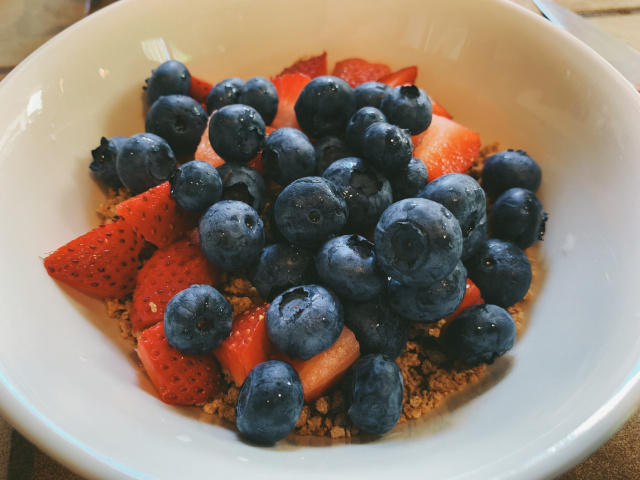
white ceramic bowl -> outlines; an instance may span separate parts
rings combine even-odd
[[[106,478],[307,478],[366,478],[511,479],[549,478],[576,463],[606,440],[634,412],[640,398],[640,308],[637,304],[640,196],[636,193],[640,175],[640,97],[615,71],[582,45],[531,12],[501,1],[425,0],[370,1],[316,0],[312,2],[229,0],[124,0],[73,26],[33,54],[0,84],[0,223],[3,229],[0,254],[0,405],[1,413],[41,448],[84,476]],[[429,417],[402,425],[380,440],[369,443],[291,438],[274,448],[257,448],[242,442],[232,427],[209,420],[195,408],[172,408],[159,401],[130,348],[118,337],[118,326],[105,315],[102,303],[50,280],[42,266],[42,256],[98,224],[94,211],[104,194],[88,175],[89,152],[102,136],[129,135],[143,130],[141,84],[153,67],[170,56],[186,62],[193,73],[216,82],[229,76],[272,75],[302,56],[327,50],[331,61],[352,56],[387,62],[394,68],[418,64],[418,83],[461,122],[481,132],[484,143],[499,141],[504,148],[525,148],[543,167],[542,199],[551,219],[540,253],[546,274],[531,313],[530,326],[512,351],[493,365],[489,379]]]

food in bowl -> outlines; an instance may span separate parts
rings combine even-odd
[[[534,192],[540,180],[529,181],[537,164],[522,151],[482,152],[478,134],[452,120],[450,115],[413,84],[418,70],[413,66],[393,73],[387,66],[353,58],[338,62],[328,77],[325,54],[300,61],[271,79],[229,79],[214,85],[195,78],[177,61],[161,65],[147,82],[148,110],[145,133],[102,140],[91,167],[103,182],[113,187],[108,223],[58,249],[44,260],[51,276],[105,298],[113,315],[120,316],[161,399],[167,403],[196,405],[235,422],[245,436],[260,443],[273,443],[291,432],[342,437],[359,433],[384,434],[401,421],[422,415],[448,394],[476,381],[491,361],[513,347],[523,299],[528,295],[533,270],[519,243],[526,249],[542,237],[547,216]],[[487,240],[486,194],[473,177],[503,185],[490,190],[502,215],[490,219],[498,238]],[[524,162],[533,171],[511,180],[508,173]],[[288,262],[303,265],[292,281]],[[493,171],[480,169],[486,155]],[[341,156],[328,159],[338,149]]]

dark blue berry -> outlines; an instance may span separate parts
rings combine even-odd
[[[285,127],[277,129],[270,134],[265,140],[261,157],[264,168],[268,176],[280,185],[285,186],[297,179],[315,174],[316,166],[316,158],[315,149],[305,134],[294,128]]]
[[[413,286],[428,286],[445,278],[457,266],[462,250],[462,234],[458,221],[446,208],[435,202],[420,198],[413,198],[398,201],[390,206],[382,215],[376,227],[374,235],[375,252],[379,263],[388,276],[402,283]]]
[[[508,189],[517,187],[530,190],[535,193],[539,187],[541,180],[541,170],[538,164],[523,150],[506,150],[487,157],[484,164],[481,176],[481,183],[487,195],[492,198],[495,198]]]
[[[465,262],[469,277],[476,285],[480,291],[483,299],[488,303],[497,305],[506,308],[513,305],[524,298],[531,284],[532,275],[530,263],[526,255],[513,243],[497,239],[487,239],[473,256]]]
[[[487,236],[487,224],[486,201],[485,193],[477,181],[468,175],[460,173],[451,173],[439,177],[430,182],[415,196],[429,199],[443,205],[456,217],[459,222],[463,237],[463,249],[461,257],[463,261],[471,257],[480,246]]]
[[[323,284],[335,291],[342,297],[353,300],[366,301],[378,296],[382,293],[386,284],[386,278],[376,261],[373,244],[365,238],[358,235],[345,235],[329,239],[318,251],[315,258],[316,269]]]
[[[348,217],[348,207],[341,193],[333,183],[321,177],[306,177],[290,183],[277,197],[274,208],[274,217],[278,230],[290,243],[313,250],[322,244],[330,236],[338,233],[346,225]]]
[[[290,244],[276,243],[266,247],[251,272],[251,283],[265,300],[271,302],[276,296],[289,289],[296,286],[313,283],[317,280],[314,258],[310,252]]]
[[[392,279],[388,284],[388,298],[389,306],[397,313],[410,320],[425,323],[436,322],[454,312],[461,303],[466,291],[467,270],[459,261],[452,272],[443,279],[427,287],[415,287],[404,285]]]
[[[164,332],[169,344],[183,353],[198,355],[210,352],[221,344],[230,335],[233,317],[233,310],[229,303],[218,290],[209,285],[199,285],[195,284],[177,293],[167,303],[164,316]]]
[[[383,211],[393,203],[393,195],[389,181],[378,171],[357,157],[349,157],[335,161],[325,170],[323,177],[333,183],[342,193],[349,211],[348,226],[355,231],[364,231],[376,225]]]
[[[122,136],[116,136],[108,139],[104,137],[101,138],[100,145],[95,149],[91,151],[93,160],[89,167],[105,185],[115,188],[119,188],[123,186],[116,169],[116,162],[118,154],[126,138]]]
[[[357,360],[352,366],[348,378],[348,415],[355,425],[361,430],[370,434],[381,435],[391,430],[397,423],[402,413],[404,384],[400,368],[392,358],[378,354],[368,354]]]
[[[346,129],[346,141],[350,149],[354,152],[356,156],[363,156],[363,147],[362,145],[364,132],[368,127],[374,123],[381,122],[386,122],[386,118],[381,111],[374,107],[364,107],[356,111],[349,120]]]
[[[376,168],[385,171],[394,171],[406,167],[412,158],[413,148],[411,137],[408,131],[394,125],[383,122],[378,122],[371,124],[364,132],[362,142],[364,159]]]
[[[273,121],[277,113],[279,100],[276,89],[271,81],[264,77],[257,76],[249,79],[245,82],[240,95],[240,103],[251,106],[259,112],[266,125],[270,125]]]
[[[266,331],[270,339],[278,349],[292,358],[298,358],[306,360],[327,349],[336,342],[342,331],[344,324],[344,311],[341,303],[337,296],[322,286],[311,284],[294,287],[285,291],[276,297],[267,309],[265,320]]]
[[[500,195],[491,210],[490,224],[492,236],[500,239],[509,241],[515,244],[521,249],[525,249],[531,246],[537,241],[542,239],[545,232],[548,216],[542,207],[542,203],[532,191],[521,188],[511,188]]]
[[[214,151],[226,161],[241,162],[246,163],[255,157],[260,151],[265,135],[265,125],[263,120],[256,110],[246,105],[237,104],[223,107],[216,111],[211,117],[209,127],[209,135],[210,143]]]
[[[504,354],[513,347],[516,337],[516,325],[510,314],[504,309],[498,306],[490,304],[481,304],[469,307],[461,312],[448,326],[444,334],[444,342],[454,357],[472,366],[478,365],[482,363],[491,364],[498,357]]]
[[[177,94],[180,95],[187,95],[191,84],[191,76],[186,66],[180,62],[175,60],[170,60],[165,62],[152,71],[151,77],[147,79],[145,89],[147,93],[147,103],[151,106],[160,96]]]
[[[354,334],[360,346],[360,350],[363,355],[371,353],[382,354],[395,359],[405,350],[409,333],[409,323],[407,319],[395,313],[383,299],[379,297],[365,302],[344,301],[343,305],[345,310],[345,324]]]
[[[312,138],[320,138],[327,135],[340,135],[344,133],[347,123],[356,110],[353,91],[349,84],[340,78],[329,76],[320,76],[312,79],[302,90],[294,106],[297,120],[302,130]]]
[[[148,111],[145,122],[145,131],[155,134],[165,139],[169,144],[176,155],[188,155],[194,153],[207,126],[208,116],[202,105],[192,98],[184,95],[165,95],[156,100]]]
[[[226,79],[213,86],[207,97],[206,104],[206,108],[209,115],[210,115],[215,111],[225,106],[241,103],[240,100],[244,83],[243,79],[234,77]]]
[[[423,90],[412,85],[410,86],[400,86],[396,87],[387,95],[381,100],[380,109],[385,115],[388,122],[398,126],[409,131],[411,135],[416,135],[426,130],[431,123],[432,117],[432,102]]]
[[[124,186],[135,195],[143,192],[166,181],[173,172],[177,164],[174,153],[167,142],[162,138],[152,133],[144,133],[131,136],[122,144],[121,149],[116,161],[116,168],[118,175]]]
[[[345,140],[336,136],[325,136],[314,143],[314,147],[316,154],[316,175],[321,176],[331,163],[339,159],[349,157],[353,155]]]
[[[250,206],[260,214],[264,209],[266,202],[266,186],[262,175],[254,168],[244,163],[230,162],[226,162],[216,168],[222,180],[222,200],[235,200],[243,202]]]
[[[256,211],[245,203],[238,201],[227,200],[220,201],[209,208],[201,217],[199,223],[199,230],[200,248],[209,262],[225,270],[232,271],[242,269],[251,265],[260,255],[264,246],[264,235],[263,224]]]
[[[355,87],[353,91],[356,101],[356,107],[359,109],[366,106],[371,106],[379,109],[382,99],[392,91],[392,87],[386,84],[378,82],[365,82]]]
[[[185,163],[176,169],[169,179],[170,185],[170,193],[180,207],[187,211],[194,212],[202,212],[218,201],[222,193],[222,182],[219,174],[215,167],[208,163],[203,161],[194,160]]]
[[[275,360],[271,360],[259,364],[250,371],[240,389],[235,409],[236,425],[243,436],[256,443],[265,445],[272,444],[286,437],[294,428],[300,416],[304,402],[304,393],[299,375],[292,366],[285,362]]]
[[[394,201],[415,197],[421,189],[427,185],[428,177],[428,173],[426,165],[423,161],[417,158],[413,157],[406,166],[388,174],[387,177],[391,185]]]

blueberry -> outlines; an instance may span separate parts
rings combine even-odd
[[[145,131],[155,134],[165,139],[169,144],[176,155],[188,155],[194,153],[206,128],[208,119],[206,111],[197,101],[190,97],[182,95],[167,95],[161,97],[153,103],[148,112],[145,121]]]
[[[513,347],[516,337],[516,325],[510,314],[504,309],[498,306],[490,304],[481,304],[469,307],[461,312],[448,326],[444,335],[444,342],[454,357],[472,366],[478,365],[482,363],[491,364],[497,357],[501,356]]]
[[[165,62],[152,71],[151,77],[146,80],[146,86],[144,88],[147,93],[147,102],[150,106],[161,96],[174,94],[183,95],[187,95],[191,84],[191,76],[186,66],[180,62],[175,60],[170,60]]]
[[[312,138],[320,138],[327,135],[340,135],[344,133],[349,119],[356,111],[354,94],[352,89],[347,82],[337,77],[329,76],[320,76],[312,79],[302,90],[294,106],[297,120],[302,130]]]
[[[142,133],[133,135],[123,142],[116,161],[116,168],[118,175],[124,186],[135,195],[143,192],[166,181],[173,172],[177,164],[174,153],[167,142],[162,138],[152,133]]]
[[[222,182],[219,174],[215,167],[208,163],[203,161],[194,160],[185,163],[176,169],[169,179],[171,195],[179,206],[185,210],[191,212],[202,212],[218,201],[222,193]]]
[[[212,114],[209,126],[209,138],[213,150],[226,161],[241,162],[246,163],[255,157],[260,151],[265,135],[265,125],[263,120],[256,110],[246,105],[237,104],[223,107]]]
[[[522,250],[512,243],[497,239],[487,239],[481,246],[474,256],[465,262],[469,277],[476,285],[480,291],[483,298],[487,303],[494,304],[506,308],[513,305],[524,298],[531,284],[532,276],[530,262]]]
[[[266,202],[266,186],[262,175],[254,168],[243,163],[231,162],[226,162],[216,168],[222,180],[222,200],[235,200],[243,202],[250,206],[260,214],[264,209]]]
[[[240,389],[235,410],[236,424],[240,432],[248,439],[259,444],[272,444],[286,437],[294,428],[300,416],[304,402],[304,396],[303,389],[299,375],[292,366],[285,362],[275,360],[271,360],[259,364],[250,371]]]
[[[262,154],[262,163],[268,176],[280,185],[285,186],[297,179],[315,174],[316,167],[316,157],[314,147],[304,133],[294,128],[285,127],[276,129],[265,139]]]
[[[411,137],[408,131],[397,126],[382,122],[377,122],[370,125],[365,131],[362,139],[363,153],[364,159],[376,168],[385,171],[393,171],[406,167],[412,158],[413,148]]]
[[[265,320],[265,327],[269,338],[278,349],[293,359],[298,358],[306,360],[327,349],[336,342],[342,331],[344,324],[344,312],[342,304],[336,295],[319,285],[310,284],[294,287],[285,291],[276,297],[267,309]]]
[[[406,166],[399,169],[387,175],[389,181],[392,189],[394,201],[415,197],[421,189],[427,185],[428,177],[428,173],[426,165],[423,161],[417,158],[413,157]]]
[[[116,162],[118,154],[126,138],[122,136],[116,136],[108,139],[104,137],[101,138],[100,145],[95,149],[91,151],[93,160],[89,167],[105,185],[115,188],[119,188],[123,186],[116,169]]]
[[[413,286],[428,286],[445,278],[457,266],[462,250],[462,234],[458,221],[446,208],[435,202],[420,198],[399,200],[384,211],[376,227],[374,235],[375,252],[380,266],[388,276],[402,283]]]
[[[321,176],[330,164],[339,159],[353,156],[345,140],[336,136],[324,136],[315,143],[314,147],[316,155],[316,175]]]
[[[396,362],[391,358],[378,354],[368,354],[357,360],[352,366],[348,378],[348,415],[355,425],[361,430],[371,434],[380,435],[388,432],[397,424],[402,412],[404,383],[400,369]]]
[[[183,353],[198,355],[210,352],[221,344],[230,335],[233,317],[233,310],[229,303],[218,290],[209,285],[201,285],[195,284],[175,294],[167,304],[164,316],[164,332],[169,344]]]
[[[423,90],[412,85],[410,86],[400,86],[396,87],[387,95],[381,100],[380,109],[386,116],[388,122],[398,126],[409,131],[411,135],[416,135],[426,130],[431,123],[432,117],[432,102]]]
[[[486,201],[485,193],[477,181],[468,175],[460,173],[451,173],[439,177],[428,183],[425,188],[418,193],[417,197],[430,199],[445,206],[459,221],[463,237],[463,249],[461,257],[463,261],[471,257],[485,239],[487,234],[487,224]]]
[[[394,280],[390,281],[388,287],[388,298],[389,306],[397,313],[410,320],[425,323],[436,322],[455,312],[461,303],[466,291],[466,282],[467,272],[462,263],[458,262],[454,270],[443,279],[427,287],[414,287],[405,285]]]
[[[273,121],[277,113],[279,100],[276,89],[272,82],[266,78],[258,76],[249,79],[245,82],[241,92],[239,103],[251,106],[259,112],[266,125],[270,125]]]
[[[532,191],[521,188],[512,188],[502,193],[496,201],[491,211],[490,226],[493,237],[512,242],[522,249],[530,248],[537,240],[542,240],[545,230],[548,216],[542,207],[542,203]]]
[[[256,211],[245,203],[238,201],[226,200],[220,201],[209,208],[200,219],[199,228],[200,248],[207,259],[213,264],[225,270],[234,271],[250,266],[260,255],[264,246],[264,235],[263,224]]]
[[[347,157],[334,162],[323,172],[323,177],[333,183],[342,193],[349,211],[348,226],[355,231],[363,231],[375,226],[384,210],[393,203],[393,195],[389,181],[376,169],[367,165],[363,160],[355,157]]]
[[[263,298],[270,302],[279,294],[293,287],[315,282],[317,278],[313,254],[293,245],[282,243],[276,243],[265,247],[262,253],[251,273],[251,282]]]
[[[348,214],[348,209],[345,201],[341,193],[333,183],[321,177],[306,177],[290,183],[277,197],[274,207],[274,218],[278,229],[289,242],[304,248],[315,249],[320,245],[330,236],[338,233],[347,224]]]
[[[527,189],[535,193],[539,187],[541,180],[541,170],[538,164],[523,150],[513,150],[509,149],[489,156],[485,161],[481,176],[481,183],[487,194],[490,198],[495,198],[508,189],[516,187]]]
[[[356,107],[359,109],[366,106],[371,106],[379,109],[382,99],[392,91],[392,87],[383,83],[370,81],[372,82],[366,82],[359,85],[353,89],[356,102]]]
[[[358,156],[363,156],[363,147],[362,145],[364,132],[368,127],[374,123],[381,122],[386,122],[386,118],[380,110],[374,107],[364,107],[356,111],[349,120],[346,129],[346,141],[350,149]]]
[[[376,261],[373,244],[365,238],[358,235],[345,235],[329,239],[316,253],[315,262],[317,271],[322,283],[339,293],[340,297],[363,301],[369,300],[380,295],[386,284],[386,278]]]
[[[206,105],[207,112],[210,116],[215,111],[225,106],[241,103],[240,100],[244,83],[242,79],[236,77],[226,79],[214,85],[207,96]]]
[[[370,301],[362,302],[345,301],[343,304],[345,312],[345,324],[354,334],[360,346],[360,350],[363,355],[371,353],[382,354],[392,358],[398,357],[405,349],[408,340],[409,328],[408,320],[394,312],[389,306],[384,299],[379,297]]]

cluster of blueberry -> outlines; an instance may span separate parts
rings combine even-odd
[[[433,106],[425,92],[414,86],[391,87],[371,81],[352,89],[344,80],[330,76],[316,77],[304,87],[294,107],[300,129],[279,128],[267,136],[264,130],[278,112],[278,96],[270,81],[259,76],[247,81],[228,79],[214,86],[207,100],[210,144],[226,163],[217,169],[205,162],[191,160],[176,168],[175,155],[193,153],[207,125],[207,111],[186,95],[190,76],[185,66],[172,60],[155,70],[146,87],[151,106],[145,123],[147,133],[105,140],[95,152],[92,167],[108,185],[124,185],[135,194],[168,179],[176,202],[187,211],[203,212],[199,222],[200,249],[210,262],[226,271],[246,271],[261,295],[271,302],[265,319],[268,336],[281,351],[293,358],[307,359],[332,346],[346,324],[356,335],[363,355],[349,373],[349,416],[359,429],[376,434],[386,433],[397,423],[402,411],[403,377],[394,359],[405,349],[410,321],[433,323],[453,313],[463,300],[468,276],[479,288],[488,305],[469,307],[445,331],[444,342],[453,356],[472,365],[491,362],[511,348],[515,340],[515,323],[505,309],[523,298],[531,283],[531,267],[523,250],[542,237],[547,216],[535,194],[541,179],[538,165],[522,151],[505,151],[488,158],[480,183],[465,174],[447,174],[428,183],[425,163],[413,157],[411,137],[430,127]],[[243,383],[236,410],[237,426],[249,439],[270,444],[286,436],[295,427],[303,402],[302,386],[295,370],[284,362],[270,361],[255,368]],[[212,286],[194,286],[173,297],[166,308],[165,334],[171,344],[182,351],[196,353],[211,351],[230,333],[232,314],[227,302]],[[246,163],[261,152],[266,176],[283,188],[268,212],[264,212],[267,194],[263,177]],[[277,242],[266,245],[263,218],[268,218]],[[485,192],[496,201],[488,221]]]

